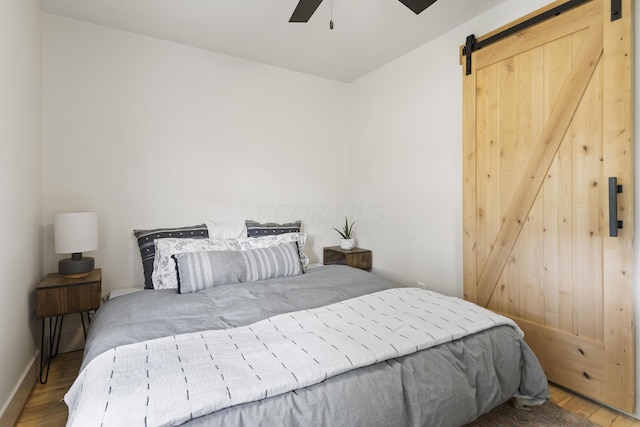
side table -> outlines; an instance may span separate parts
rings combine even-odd
[[[64,314],[80,313],[84,335],[86,340],[86,328],[83,314],[87,313],[88,322],[90,322],[89,312],[99,309],[101,297],[101,269],[95,269],[87,276],[80,278],[65,278],[62,274],[52,273],[47,275],[36,288],[36,318],[42,319],[41,353],[40,358],[40,383],[44,385],[47,381],[51,359],[57,356]],[[45,320],[49,319],[49,330],[48,357],[46,374],[43,380]]]
[[[372,267],[372,254],[370,250],[359,248],[354,248],[350,250],[344,250],[337,246],[323,247],[323,263],[326,265],[336,264],[345,265],[365,270],[370,271]]]

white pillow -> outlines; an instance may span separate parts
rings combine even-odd
[[[247,232],[246,225],[244,221],[238,221],[230,223],[218,223],[210,221],[205,221],[210,239],[236,239],[247,236]]]
[[[306,233],[301,232],[297,233],[288,233],[276,235],[271,235],[260,237],[241,238],[237,240],[240,246],[241,250],[247,250],[271,247],[294,241],[297,242],[300,259],[303,269],[306,273],[310,261],[304,252],[304,248],[306,243]]]
[[[209,251],[239,251],[240,247],[236,240],[204,239],[164,238],[164,239],[154,239],[155,250],[154,265],[152,275],[152,282],[155,289],[177,289],[178,285],[176,263],[172,255],[179,253]]]

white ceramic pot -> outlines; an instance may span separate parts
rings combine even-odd
[[[344,250],[350,250],[354,248],[355,244],[355,239],[341,239],[340,244],[340,248]]]

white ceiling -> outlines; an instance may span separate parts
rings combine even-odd
[[[289,23],[288,20],[299,0],[40,0],[46,12],[183,44],[340,81],[349,82],[391,61],[506,0],[440,0],[417,16],[397,0],[324,0],[308,23]],[[335,26],[333,30],[328,29],[332,9]]]

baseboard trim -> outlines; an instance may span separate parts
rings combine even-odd
[[[37,364],[39,355],[39,351],[36,351],[31,361],[25,370],[19,382],[16,386],[10,398],[0,412],[0,427],[13,427],[18,419],[23,408],[35,384],[37,372]]]

